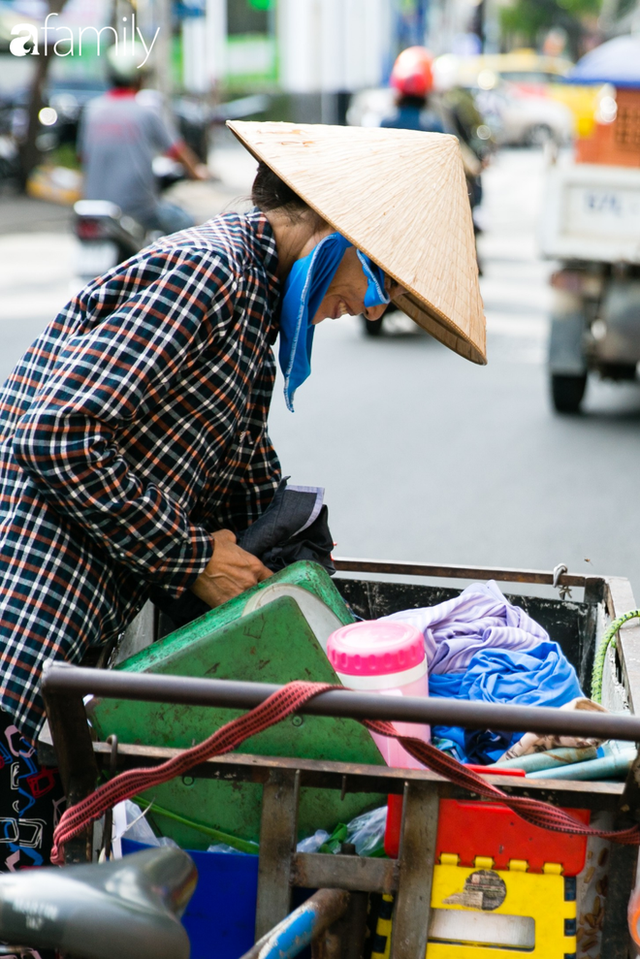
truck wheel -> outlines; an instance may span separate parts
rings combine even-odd
[[[372,337],[381,336],[383,331],[384,316],[383,316],[376,320],[367,320],[365,316],[361,314],[361,319],[364,329],[365,334]]]
[[[551,390],[553,405],[556,411],[560,413],[578,413],[585,392],[587,380],[587,373],[578,375],[551,374]]]

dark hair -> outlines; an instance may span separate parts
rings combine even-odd
[[[286,213],[293,222],[297,222],[310,214],[320,223],[325,221],[290,187],[266,164],[260,161],[258,166],[258,170],[252,186],[251,198],[254,205],[263,212],[279,209]]]

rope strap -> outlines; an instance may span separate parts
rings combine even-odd
[[[223,726],[203,742],[182,752],[153,769],[138,768],[125,771],[98,788],[94,793],[65,811],[55,829],[51,861],[61,865],[64,861],[64,845],[115,804],[186,773],[193,767],[214,756],[225,754],[235,749],[246,740],[294,713],[313,697],[325,691],[344,687],[295,681],[284,686],[255,708]],[[640,845],[640,828],[636,825],[625,830],[613,831],[596,830],[576,820],[569,814],[547,803],[523,797],[513,797],[487,782],[483,777],[433,746],[415,738],[401,736],[389,722],[361,720],[362,724],[375,733],[394,738],[418,761],[455,784],[486,798],[503,803],[527,821],[537,826],[558,832],[599,837],[627,845]]]
[[[605,662],[608,648],[610,644],[614,649],[616,645],[616,635],[622,626],[628,621],[634,618],[640,618],[640,609],[635,609],[624,613],[613,621],[605,632],[599,645],[595,656],[592,674],[591,697],[596,703],[601,703],[602,697],[602,688]]]

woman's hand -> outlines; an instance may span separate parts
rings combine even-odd
[[[212,608],[218,606],[249,588],[271,576],[272,572],[257,558],[237,545],[235,534],[229,530],[223,529],[212,534],[214,545],[214,553],[206,568],[191,587],[192,591]]]

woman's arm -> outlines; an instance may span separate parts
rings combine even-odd
[[[206,344],[212,325],[206,318],[214,306],[218,325],[233,316],[235,281],[232,272],[213,255],[176,249],[137,265],[138,270],[156,271],[153,280],[135,287],[130,298],[102,318],[99,314],[109,300],[108,283],[93,294],[98,300],[93,311],[100,321],[67,343],[51,376],[17,427],[13,447],[17,462],[29,473],[42,496],[62,514],[77,523],[117,561],[139,572],[146,581],[159,583],[175,595],[194,583],[212,558],[213,544],[209,532],[192,522],[182,506],[159,485],[143,480],[118,448],[118,434],[135,420],[142,403],[168,389],[185,363]]]

